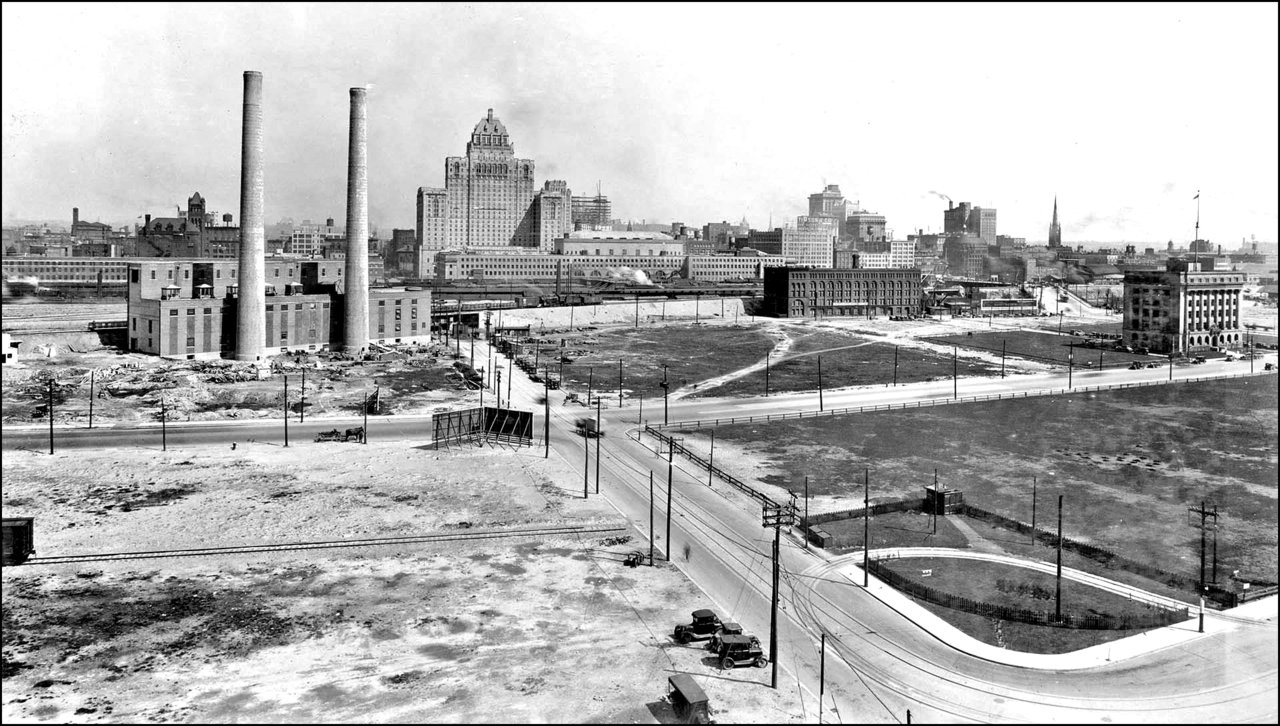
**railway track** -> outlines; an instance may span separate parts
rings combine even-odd
[[[28,558],[25,565],[44,565],[109,562],[145,559],[228,555],[377,546],[423,544],[440,542],[489,540],[514,537],[613,534],[627,531],[626,524],[602,524],[593,526],[557,526],[477,531],[464,531],[392,537],[236,546],[75,555]]]

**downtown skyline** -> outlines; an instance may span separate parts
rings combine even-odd
[[[4,141],[3,220],[83,218],[122,226],[145,214],[167,215],[198,189],[213,209],[238,218],[240,77],[244,70],[263,71],[266,144],[266,222],[345,216],[346,92],[369,86],[369,217],[382,234],[413,228],[417,187],[444,186],[443,158],[461,153],[470,130],[490,106],[506,124],[518,155],[537,161],[537,182],[563,178],[575,194],[593,194],[599,181],[618,218],[692,224],[747,218],[753,227],[781,226],[806,212],[808,195],[831,183],[864,208],[884,215],[898,240],[919,229],[941,231],[945,197],[999,210],[999,233],[1043,243],[1057,196],[1065,242],[1187,243],[1193,237],[1197,192],[1202,193],[1201,235],[1230,250],[1251,235],[1268,242],[1277,238],[1276,5],[1152,5],[748,6],[730,16],[716,6],[533,6],[166,5],[110,8],[4,4]]]

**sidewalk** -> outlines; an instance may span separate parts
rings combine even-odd
[[[1268,597],[1225,612],[1205,610],[1205,633],[1198,632],[1198,610],[1193,607],[1189,609],[1192,616],[1184,622],[1065,654],[1036,654],[1009,650],[984,643],[964,633],[920,605],[910,596],[900,592],[872,576],[867,592],[940,640],[959,651],[989,661],[1018,667],[1062,671],[1093,668],[1197,640],[1218,633],[1234,631],[1242,626],[1234,619],[1243,618],[1260,621],[1275,620],[1278,597]],[[863,580],[862,552],[831,559],[831,563],[839,566],[839,572],[858,588]],[[943,548],[893,549],[901,554],[940,556]],[[959,550],[949,552],[975,558],[1001,558],[997,556]],[[1103,578],[1072,570],[1071,575],[1083,575],[1094,585]],[[1118,591],[1134,589],[1122,584],[1107,581]],[[1150,593],[1143,593],[1146,598],[1168,600]],[[1069,568],[1064,568],[1065,577]]]

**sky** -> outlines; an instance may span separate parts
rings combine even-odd
[[[104,4],[4,2],[2,9],[3,220],[69,220],[75,206],[83,219],[121,225],[174,213],[197,190],[212,210],[239,216],[240,117],[245,69],[264,73],[265,220],[345,218],[349,88],[368,86],[369,219],[386,238],[392,228],[414,228],[417,187],[443,187],[444,157],[463,154],[472,129],[490,107],[506,126],[518,156],[536,160],[536,184],[562,178],[576,194],[592,194],[599,183],[617,218],[693,224],[746,218],[756,229],[782,225],[807,212],[807,196],[832,183],[864,209],[885,215],[896,239],[920,229],[940,231],[947,199],[998,209],[998,233],[1044,243],[1056,195],[1065,242],[1184,243],[1194,238],[1199,191],[1201,236],[1232,250],[1252,234],[1261,242],[1278,239],[1277,4],[555,4]]]

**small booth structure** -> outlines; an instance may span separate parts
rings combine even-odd
[[[23,564],[34,553],[33,526],[33,517],[19,517],[17,518],[3,518],[3,551],[2,566]]]
[[[940,485],[925,486],[925,514],[944,515],[962,513],[965,508],[962,491],[945,487]]]
[[[707,695],[689,674],[677,674],[669,677],[669,698],[676,715],[683,723],[698,724],[708,724],[710,719]]]

